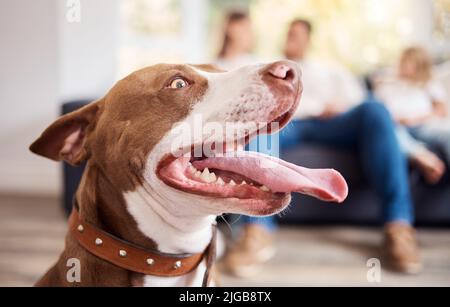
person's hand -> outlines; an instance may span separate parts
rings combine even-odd
[[[403,126],[412,127],[421,125],[433,118],[433,115],[431,114],[427,115],[425,115],[420,117],[410,118],[399,118],[395,121],[398,123]]]
[[[440,118],[444,118],[448,116],[448,112],[446,104],[441,102],[433,101],[433,112],[436,117]]]
[[[334,117],[342,113],[344,111],[336,104],[328,104],[324,110],[320,115],[319,118],[322,119],[329,119]]]
[[[415,123],[412,119],[406,118],[400,118],[396,120],[400,125],[410,127],[415,125]]]

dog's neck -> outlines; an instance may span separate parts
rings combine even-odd
[[[153,196],[151,192],[144,186],[136,188],[135,191],[123,193],[117,190],[103,172],[94,165],[88,164],[77,194],[81,218],[110,233],[129,242],[145,248],[151,248],[166,253],[196,253],[203,252],[211,241],[212,227],[216,216],[196,213],[194,209],[189,212],[169,212],[169,208],[174,208],[173,204],[169,206]]]
[[[136,221],[140,231],[155,241],[160,251],[168,253],[196,253],[203,252],[211,240],[212,230],[212,225],[216,216],[199,215],[195,214],[195,207],[190,208],[194,211],[188,214],[181,212],[170,212],[169,206],[155,199],[151,193],[145,187],[141,187],[124,195],[128,210]],[[180,208],[184,204],[179,204]]]

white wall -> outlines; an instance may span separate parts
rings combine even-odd
[[[116,68],[118,25],[119,14],[118,9],[118,0],[81,0],[81,18],[79,23],[68,23],[66,17],[67,9],[66,0],[58,1],[59,5],[58,9],[59,43],[59,51],[60,63],[59,67],[60,81],[59,98],[65,101],[82,98],[96,98],[106,93],[111,87],[114,82],[117,73]]]
[[[434,19],[434,10],[432,1],[428,0],[410,0],[411,3],[410,8],[410,14],[412,22],[412,26],[413,30],[411,33],[409,38],[412,44],[415,44],[432,47],[433,45]]]
[[[183,20],[183,24],[182,42],[179,47],[186,50],[185,58],[186,62],[193,63],[204,63],[207,56],[207,41],[208,31],[207,27],[209,3],[209,0],[190,0],[188,1],[182,1]]]
[[[116,73],[116,35],[118,0],[81,0],[81,23],[68,23],[66,19],[66,0],[1,0],[0,5],[0,126],[0,192],[57,194],[60,190],[60,165],[28,153],[28,145],[58,116],[61,101],[76,98],[97,97],[105,93],[113,84]]]
[[[1,105],[0,120],[1,125],[0,134],[0,189],[15,192],[27,191],[31,188],[35,190],[54,190],[58,188],[57,167],[29,154],[27,148],[31,142],[38,134],[47,121],[56,116],[58,97],[58,48],[57,6],[54,0],[29,1],[25,0],[8,0],[0,2],[0,101]]]

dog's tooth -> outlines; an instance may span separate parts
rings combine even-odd
[[[218,177],[217,181],[215,182],[219,185],[224,185],[225,183],[221,177]]]
[[[200,171],[196,171],[196,172],[194,176],[198,178],[200,178],[202,173]]]
[[[269,188],[264,185],[260,187],[261,190],[265,192],[269,192],[271,190]]]
[[[201,174],[200,178],[204,181],[206,182],[210,182],[210,176],[209,169],[207,168],[205,168]]]
[[[228,184],[232,186],[236,186],[236,184],[234,180],[231,180]]]
[[[216,181],[217,179],[217,177],[215,173],[213,172],[211,172],[209,178],[209,182],[212,183]]]
[[[195,173],[196,175],[197,170],[194,166],[190,165],[192,166],[189,166],[189,172],[194,175]]]
[[[248,183],[245,181],[246,180],[242,181],[241,185],[246,185]]]

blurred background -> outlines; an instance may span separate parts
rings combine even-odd
[[[214,62],[221,46],[224,18],[228,11],[238,9],[249,13],[255,35],[254,53],[260,60],[269,61],[280,58],[290,21],[299,17],[309,19],[315,25],[311,54],[320,60],[338,62],[362,79],[395,65],[403,49],[411,45],[424,45],[432,57],[436,73],[450,89],[450,0],[158,0],[83,0],[77,1],[55,0],[1,0],[0,6],[0,103],[0,285],[31,285],[56,258],[63,245],[65,226],[61,204],[65,190],[61,165],[33,156],[27,148],[46,126],[58,116],[64,103],[101,97],[116,81],[139,68],[161,62],[205,63]],[[360,285],[366,285],[366,260],[375,254],[380,236],[370,228],[360,226],[376,223],[376,210],[368,209],[362,215],[335,213],[336,219],[322,218],[320,212],[298,212],[292,219],[286,218],[289,224],[302,224],[300,228],[286,227],[279,235],[280,253],[260,277],[244,281],[225,277],[225,285]],[[417,277],[404,277],[386,272],[385,285],[450,285],[450,231],[447,227],[450,220],[429,212],[427,207],[423,214],[422,223],[428,227],[422,234],[421,240],[431,247],[424,252],[429,269]],[[68,16],[75,2],[81,4],[79,21]],[[447,182],[442,199],[448,200],[446,215],[450,216],[450,195]],[[422,193],[436,193],[428,188]],[[331,253],[335,258],[324,257]]]

